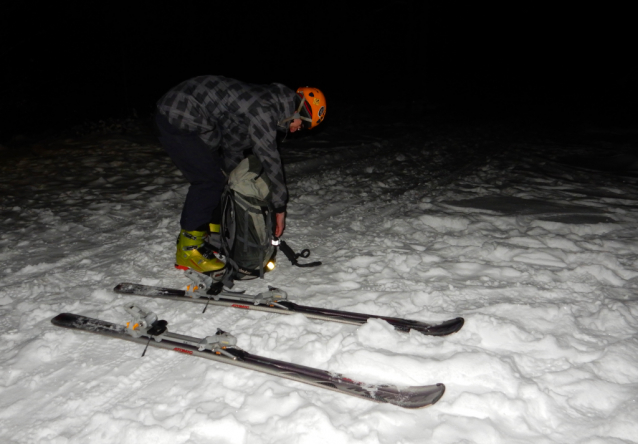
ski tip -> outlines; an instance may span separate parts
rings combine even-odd
[[[427,407],[433,405],[439,401],[444,394],[446,389],[445,385],[441,383],[437,383],[437,384],[425,386],[417,386],[409,387],[400,391],[399,395],[394,399],[389,398],[385,401],[397,406],[408,409],[415,409]]]
[[[456,322],[457,327],[458,327],[456,331],[459,331],[464,325],[465,321],[463,317],[458,317],[453,320]]]
[[[438,395],[432,402],[432,404],[434,404],[440,400],[444,394],[446,390],[446,386],[442,383],[437,383],[439,384],[435,384],[439,387],[440,390]]]
[[[443,336],[455,333],[462,329],[464,325],[464,318],[458,317],[435,325],[429,325],[426,327],[416,327],[412,326],[411,329],[415,330],[425,335],[434,336]]]
[[[70,313],[61,313],[51,319],[51,323],[57,326],[66,327],[71,325],[78,319],[78,315]]]
[[[439,329],[440,333],[433,333],[439,335],[448,335],[460,331],[464,325],[465,321],[463,317],[458,317],[444,323],[440,325],[441,328]]]
[[[443,396],[446,390],[446,386],[442,383],[438,383],[433,386],[437,388],[435,390],[430,391],[430,396],[428,400],[428,404],[421,406],[425,407],[436,404]],[[414,407],[417,408],[421,408],[419,407]]]

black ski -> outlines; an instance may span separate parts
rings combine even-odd
[[[202,292],[167,288],[129,283],[121,283],[113,289],[116,293],[198,303],[283,314],[301,314],[309,318],[358,325],[365,324],[369,318],[381,319],[394,326],[396,330],[406,332],[414,330],[426,335],[440,336],[452,334],[460,330],[464,323],[464,319],[459,317],[436,324],[431,324],[405,319],[322,308],[300,305],[287,300],[285,292],[272,288],[267,292],[257,295],[246,295],[239,293],[224,291],[216,295],[209,295]]]
[[[289,363],[251,354],[237,347],[233,336],[219,330],[216,335],[201,339],[168,332],[166,321],[160,320],[152,313],[146,313],[134,306],[129,306],[127,310],[135,310],[142,313],[140,317],[124,326],[75,314],[63,313],[52,319],[53,324],[60,327],[79,330],[134,342],[149,346],[171,350],[281,377],[365,399],[411,409],[425,407],[436,403],[444,393],[446,387],[442,384],[424,386],[400,387],[392,385],[381,385],[358,382],[339,374],[305,366]]]

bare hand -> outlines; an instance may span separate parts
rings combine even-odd
[[[275,235],[278,239],[282,235],[285,227],[285,212],[280,212],[282,213],[276,213],[275,216],[276,220]]]

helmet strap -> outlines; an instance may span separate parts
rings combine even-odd
[[[312,123],[312,119],[307,117],[301,116],[300,112],[303,108],[305,101],[306,103],[305,95],[304,95],[296,112],[293,117],[296,118]]]
[[[305,96],[302,96],[302,98],[299,106],[292,116],[281,120],[278,123],[279,126],[282,126],[287,122],[291,121],[295,119],[299,119],[312,123],[312,119],[307,117],[301,116],[301,114],[300,113],[305,102],[306,101]]]

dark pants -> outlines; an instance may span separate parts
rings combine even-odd
[[[196,133],[185,133],[169,124],[167,117],[157,113],[156,122],[159,133],[159,141],[190,184],[183,208],[180,222],[181,228],[190,231],[207,231],[209,222],[219,223],[221,219],[220,202],[226,179],[222,171],[222,160],[217,149],[213,150],[203,142]]]

